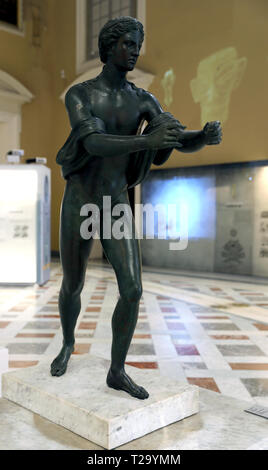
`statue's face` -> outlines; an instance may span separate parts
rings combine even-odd
[[[110,60],[113,64],[117,65],[119,69],[126,71],[130,71],[134,68],[137,61],[142,43],[142,39],[139,30],[135,30],[127,33],[120,37],[117,43],[113,47],[111,51]]]

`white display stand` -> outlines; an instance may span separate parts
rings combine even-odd
[[[0,348],[0,398],[2,395],[2,374],[8,371],[8,349],[6,348]]]
[[[50,169],[43,165],[33,164],[0,165],[0,284],[43,284],[49,279],[50,271],[50,174]]]
[[[141,370],[127,365],[126,370],[136,383],[141,384],[147,389],[150,395],[147,400],[139,400],[122,391],[118,391],[107,387],[105,378],[110,365],[110,361],[89,355],[83,355],[79,357],[71,357],[67,371],[62,377],[51,377],[50,372],[50,362],[42,362],[36,366],[7,373],[3,375],[3,397],[8,399],[89,440],[107,449],[112,449],[199,412],[199,389],[195,386],[175,381],[163,376],[157,371]]]

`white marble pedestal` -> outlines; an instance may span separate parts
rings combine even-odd
[[[199,391],[198,387],[177,382],[162,376],[156,371],[141,370],[130,366],[125,368],[134,381],[147,389],[151,397],[145,400],[138,400],[121,391],[117,391],[107,387],[105,381],[110,362],[87,354],[80,357],[72,357],[69,363],[67,371],[62,377],[51,377],[50,372],[50,362],[45,362],[33,367],[3,374],[2,392],[4,397],[42,416],[107,449],[114,448],[194,414],[199,412]]]

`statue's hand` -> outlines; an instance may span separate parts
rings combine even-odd
[[[147,135],[148,148],[153,150],[154,149],[163,149],[175,147],[178,148],[183,146],[179,141],[179,139],[182,134],[182,130],[183,126],[179,122],[175,120],[171,120],[167,123],[160,125],[158,128]]]
[[[219,121],[213,121],[211,122],[207,122],[203,129],[203,131],[205,138],[205,144],[208,145],[216,145],[220,143],[222,139],[222,132],[221,125]]]

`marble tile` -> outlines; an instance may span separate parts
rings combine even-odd
[[[190,311],[191,309],[192,313],[207,313],[211,310],[210,309],[205,307],[199,306],[193,305],[195,306],[190,306]]]
[[[186,356],[199,355],[199,353],[195,345],[191,344],[186,344],[176,345],[175,343],[175,348],[178,354],[181,355]]]
[[[254,324],[254,325],[258,330],[263,331],[268,331],[268,326],[267,324],[255,323]]]
[[[83,319],[88,318],[94,319],[98,319],[99,317],[98,315],[94,314],[84,314],[83,317]]]
[[[78,354],[82,354],[89,353],[90,348],[91,344],[85,343],[76,343],[75,345],[75,349],[73,353],[71,353],[75,355]]]
[[[132,343],[129,348],[128,353],[128,355],[155,355],[155,349],[153,344],[138,344]]]
[[[39,312],[58,312],[59,310],[58,311],[58,306],[54,306],[50,305],[52,306],[45,306],[40,309]]]
[[[253,296],[249,297],[251,296],[246,296],[247,299],[254,302],[258,301],[256,302],[263,301],[267,301],[268,299],[268,297],[263,296],[261,297],[262,298]]]
[[[83,355],[79,358],[74,356],[71,360],[66,374],[61,377],[50,377],[48,363],[42,363],[37,366],[3,374],[3,396],[86,438],[107,449],[111,449],[199,412],[198,387],[183,384],[166,378],[164,381],[158,371],[143,371],[129,366],[125,368],[137,383],[143,383],[144,387],[148,389],[150,396],[147,400],[138,400],[121,391],[112,390],[106,386],[105,379],[110,362],[91,356]]]
[[[14,306],[16,307],[12,307],[12,308],[8,310],[11,312],[16,312],[14,311],[18,312],[22,312],[28,307],[26,306]]]
[[[158,363],[156,362],[139,362],[127,361],[126,364],[128,364],[128,365],[142,369],[158,369]]]
[[[134,332],[133,339],[149,339],[153,337],[149,334],[138,334],[140,333],[136,334]]]
[[[78,328],[81,329],[95,329],[97,324],[96,322],[87,322],[81,321]]]
[[[193,385],[196,385],[203,388],[214,391],[219,393],[220,391],[218,387],[213,378],[209,377],[203,378],[205,377],[200,378],[192,377],[187,377],[188,382]]]
[[[170,336],[171,334],[172,339],[183,340],[191,340],[191,336],[189,334],[185,333],[169,332]]]
[[[265,356],[265,353],[258,348],[257,346],[253,345],[216,345],[219,350],[223,356]]]
[[[173,322],[167,321],[166,323],[169,330],[186,330],[186,328],[184,324],[180,322]]]
[[[161,307],[161,312],[166,313],[176,313],[176,309],[171,307]]]
[[[92,338],[94,335],[94,331],[89,331],[83,332],[77,331],[75,332],[75,336],[76,340],[78,338]]]
[[[244,335],[210,335],[210,338],[217,340],[249,340],[250,338],[248,336]]]
[[[135,331],[148,331],[149,333],[150,329],[150,326],[148,322],[141,322],[137,321],[139,322],[137,323]]]
[[[16,338],[52,338],[56,335],[53,333],[18,333],[16,336]]]
[[[235,324],[231,323],[224,323],[202,322],[201,324],[204,329],[207,330],[239,330],[239,329]]]
[[[229,364],[233,371],[234,370],[268,370],[268,363],[229,363]]]
[[[187,370],[192,369],[200,369],[204,370],[208,368],[204,362],[182,362],[182,367]]]
[[[60,327],[60,323],[55,321],[34,321],[30,322],[27,322],[23,329],[38,329],[36,330],[43,329],[57,329]]]
[[[6,314],[1,316],[3,317],[1,318],[8,318],[13,319],[18,318],[18,315],[12,314]]]
[[[171,315],[164,315],[164,319],[167,320],[175,320],[180,319],[180,316],[178,314],[175,314]]]
[[[200,319],[210,319],[208,320],[217,319],[219,320],[220,319],[224,320],[223,319],[229,320],[230,318],[227,316],[223,316],[207,315],[197,315],[197,318]]]
[[[60,318],[60,315],[58,314],[47,314],[43,315],[41,314],[37,314],[32,317],[34,318],[41,318],[45,319],[52,318]]]
[[[228,375],[228,377],[217,374],[215,377],[216,382],[219,389],[224,396],[229,396],[235,398],[236,398],[241,402],[242,400],[246,400],[249,402],[253,402],[253,398],[252,397],[246,388],[241,382],[239,377],[232,376]]]
[[[251,395],[251,396],[255,397],[260,396],[267,397],[268,393],[268,378],[240,378],[241,381],[245,386]]]
[[[49,343],[11,343],[7,345],[7,346],[9,353],[9,355],[20,354],[43,354],[47,348]]]

